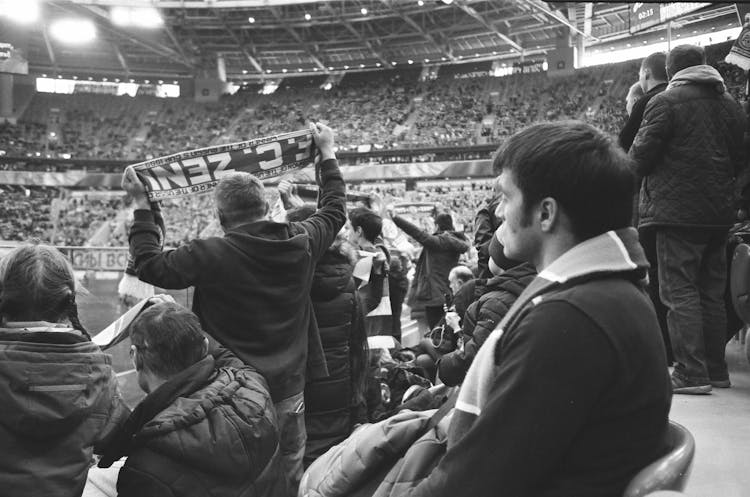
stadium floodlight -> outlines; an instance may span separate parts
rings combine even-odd
[[[412,64],[415,62],[411,59],[409,59],[408,58],[407,63],[411,65]]]
[[[285,68],[283,68],[282,71],[283,73],[287,73],[289,71]]]
[[[311,15],[309,13],[305,13],[304,17],[306,21],[310,21],[311,19]]]
[[[96,38],[96,29],[93,22],[89,19],[73,18],[63,18],[54,21],[50,26],[50,34],[60,42],[71,44],[82,44],[90,42]]]
[[[328,68],[329,72],[330,71],[334,70],[334,67],[330,66]]]
[[[29,24],[34,22],[39,18],[40,10],[38,0],[26,0],[22,1],[16,0],[0,0],[0,16],[4,16],[15,22],[22,24]]]
[[[363,15],[367,15],[368,11],[368,9],[363,7],[362,9],[361,7],[361,14]]]
[[[344,69],[347,70],[349,69],[349,66],[348,65],[344,65]]]
[[[451,5],[453,2],[453,0],[442,0],[442,2],[446,5]]]
[[[417,3],[419,7],[424,6],[424,1],[422,0],[417,0],[419,1]]]
[[[266,73],[270,73],[269,74],[272,72],[269,68],[268,70],[267,68]]]
[[[376,65],[377,67],[381,67],[382,64],[379,62],[377,62]]]
[[[363,68],[365,67],[365,64],[359,64],[361,65],[358,67]]]
[[[244,75],[248,74],[248,70],[242,70],[242,74],[246,74]]]
[[[255,21],[256,21],[254,17],[250,16],[249,18],[248,16],[248,22],[251,24],[255,23]]]
[[[152,7],[134,7],[114,6],[110,12],[110,17],[114,25],[123,26],[131,26],[145,28],[157,28],[163,25],[164,21],[158,10]]]
[[[425,58],[424,61],[425,63],[429,63],[430,61],[430,59],[429,58]]]

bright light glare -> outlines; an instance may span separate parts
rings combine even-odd
[[[50,32],[53,37],[62,42],[73,44],[81,44],[89,42],[96,38],[96,29],[93,23],[87,19],[78,19],[68,18],[54,21],[50,26]]]
[[[251,16],[249,17],[248,18],[248,22],[252,24],[253,23],[255,23],[255,18]]]
[[[306,19],[304,20],[310,21],[311,19],[311,15],[309,13],[305,13],[304,18]]]
[[[23,24],[29,24],[35,22],[39,17],[40,10],[38,0],[0,0],[0,16],[4,16],[16,22]]]
[[[365,7],[361,8],[361,14],[363,15],[367,15],[368,11]]]
[[[127,7],[117,6],[112,8],[110,15],[113,23],[120,26],[132,26],[146,28],[156,28],[162,26],[164,21],[157,9],[150,7]]]

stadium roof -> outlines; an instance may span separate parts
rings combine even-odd
[[[42,19],[24,31],[31,72],[63,75],[176,78],[215,75],[217,66],[223,64],[228,81],[274,78],[294,74],[316,74],[355,70],[404,66],[410,64],[461,62],[493,59],[516,60],[521,56],[534,57],[556,47],[559,39],[571,31],[584,37],[586,46],[608,43],[629,37],[629,3],[544,2],[540,0],[183,0],[149,0],[126,2],[119,0],[50,0],[42,4]],[[89,45],[69,47],[49,36],[49,25],[60,17],[88,17],[97,25],[98,39]],[[163,26],[154,30],[121,27],[111,22],[110,7],[122,4],[157,7],[164,20]],[[738,23],[734,5],[716,4],[678,19],[677,28]]]

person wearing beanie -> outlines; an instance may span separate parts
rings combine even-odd
[[[454,230],[452,218],[448,213],[441,213],[435,216],[436,233],[430,234],[400,216],[396,216],[388,209],[388,213],[396,226],[419,243],[423,248],[416,265],[414,279],[407,304],[413,308],[424,307],[429,330],[435,327],[443,317],[444,311],[445,296],[450,293],[449,280],[449,274],[452,268],[458,264],[459,256],[469,249],[469,242],[463,234]]]

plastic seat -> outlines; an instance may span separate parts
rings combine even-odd
[[[641,497],[649,495],[653,492],[667,490],[683,492],[689,478],[695,451],[695,442],[691,433],[683,426],[670,420],[668,428],[668,436],[670,448],[666,454],[644,468],[631,480],[624,493],[624,497]]]

